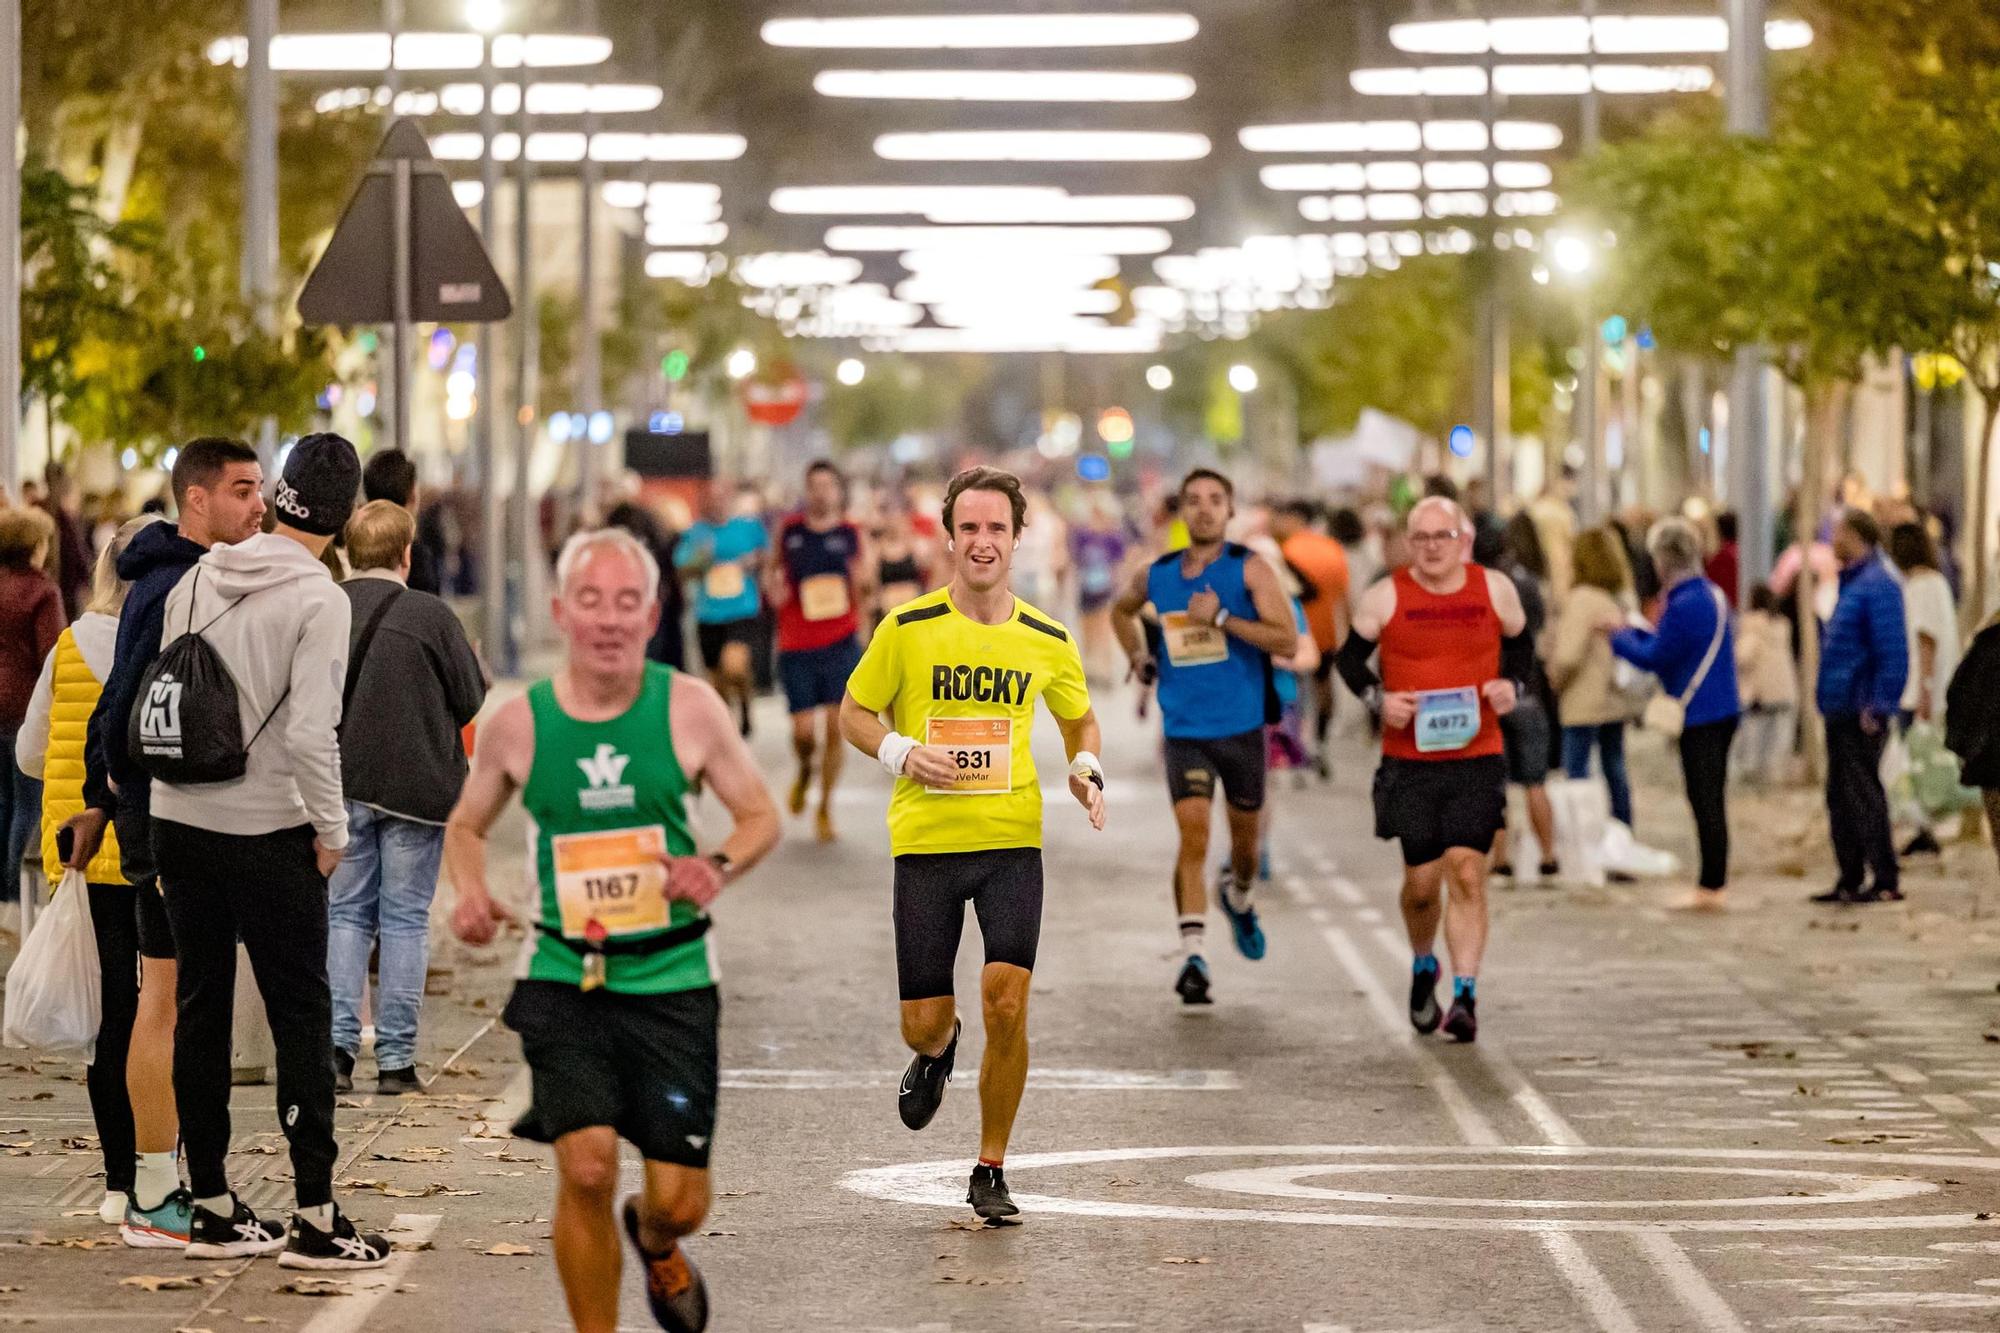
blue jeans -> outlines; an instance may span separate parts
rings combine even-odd
[[[5,769],[0,774],[0,843],[4,843],[5,864],[4,877],[0,877],[0,901],[18,901],[23,861],[31,854],[40,859],[39,837],[43,783],[20,770],[13,757],[19,725],[0,729],[0,765]]]
[[[429,911],[437,885],[445,829],[404,819],[352,801],[347,803],[350,841],[329,882],[328,974],[333,996],[333,1045],[353,1055],[361,1046],[361,1010],[370,956],[379,935],[375,1021],[375,1052],[378,1069],[414,1067],[417,1030],[428,961]]]
[[[1622,721],[1598,725],[1562,727],[1563,762],[1566,776],[1571,779],[1588,778],[1593,748],[1598,752],[1608,793],[1612,817],[1630,828],[1633,822],[1631,793],[1625,758],[1625,725]]]

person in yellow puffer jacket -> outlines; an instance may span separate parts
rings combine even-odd
[[[139,1171],[159,1176],[168,1191],[178,1190],[178,1124],[171,1079],[177,974],[166,916],[156,887],[135,887],[124,879],[116,838],[109,830],[85,872],[101,972],[102,1014],[87,1086],[104,1160],[107,1193],[99,1211],[106,1223],[123,1224],[127,1243],[172,1248],[170,1237],[127,1216]],[[159,516],[147,515],[124,524],[97,561],[89,604],[75,623],[64,630],[44,664],[16,744],[15,760],[23,771],[45,782],[41,829],[41,856],[51,885],[65,874],[57,848],[58,826],[83,808],[85,732],[113,658],[119,616],[129,586],[116,572],[116,562],[135,533]]]

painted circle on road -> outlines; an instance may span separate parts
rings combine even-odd
[[[1015,1199],[1026,1212],[1134,1220],[1266,1223],[1424,1230],[1628,1232],[1817,1232],[2000,1227],[2000,1218],[1961,1212],[1870,1214],[1855,1209],[1940,1192],[1941,1185],[1920,1173],[1950,1178],[1969,1172],[2000,1173],[2000,1159],[1952,1155],[1732,1149],[1558,1146],[1401,1146],[1348,1144],[1115,1148],[1020,1155],[1007,1162],[1017,1184]],[[1308,1178],[1332,1175],[1547,1170],[1681,1177],[1725,1176],[1756,1180],[1785,1179],[1829,1188],[1829,1192],[1724,1198],[1591,1200],[1445,1196],[1332,1190],[1299,1183]],[[1069,1168],[1196,1159],[1251,1159],[1274,1157],[1295,1159],[1279,1166],[1216,1171],[1151,1182],[1285,1199],[1373,1204],[1382,1211],[1324,1211],[1097,1199],[1019,1192],[1022,1177]],[[842,1187],[865,1196],[913,1205],[963,1208],[964,1161],[953,1159],[861,1169],[842,1177]],[[1686,1216],[1708,1210],[1735,1210],[1728,1216]],[[1468,1210],[1460,1215],[1419,1210],[1446,1208]]]
[[[1798,1169],[1683,1165],[1664,1163],[1646,1165],[1566,1162],[1506,1162],[1396,1163],[1362,1162],[1281,1166],[1209,1173],[1187,1177],[1186,1183],[1203,1188],[1252,1195],[1405,1206],[1487,1208],[1556,1209],[1782,1207],[1882,1202],[1938,1192],[1940,1186],[1925,1180]],[[1467,1172],[1571,1172],[1635,1174],[1654,1179],[1662,1174],[1791,1180],[1835,1186],[1834,1192],[1781,1194],[1726,1198],[1548,1199],[1425,1195],[1330,1189],[1297,1183],[1304,1177],[1361,1173]]]

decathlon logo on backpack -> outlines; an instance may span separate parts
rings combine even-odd
[[[151,682],[139,705],[140,743],[143,754],[181,758],[181,700],[183,685],[168,673],[162,671]]]
[[[630,760],[629,756],[619,753],[608,743],[599,743],[594,756],[575,761],[590,785],[578,793],[579,803],[584,810],[596,812],[634,808],[636,804],[635,787],[621,782],[623,772]]]

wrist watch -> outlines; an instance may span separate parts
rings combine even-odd
[[[730,877],[734,864],[731,858],[720,851],[709,855],[706,859],[714,866],[720,877],[727,881]]]
[[[1231,617],[1231,614],[1228,609],[1219,607],[1213,621],[1213,625],[1218,628],[1223,628]]]

